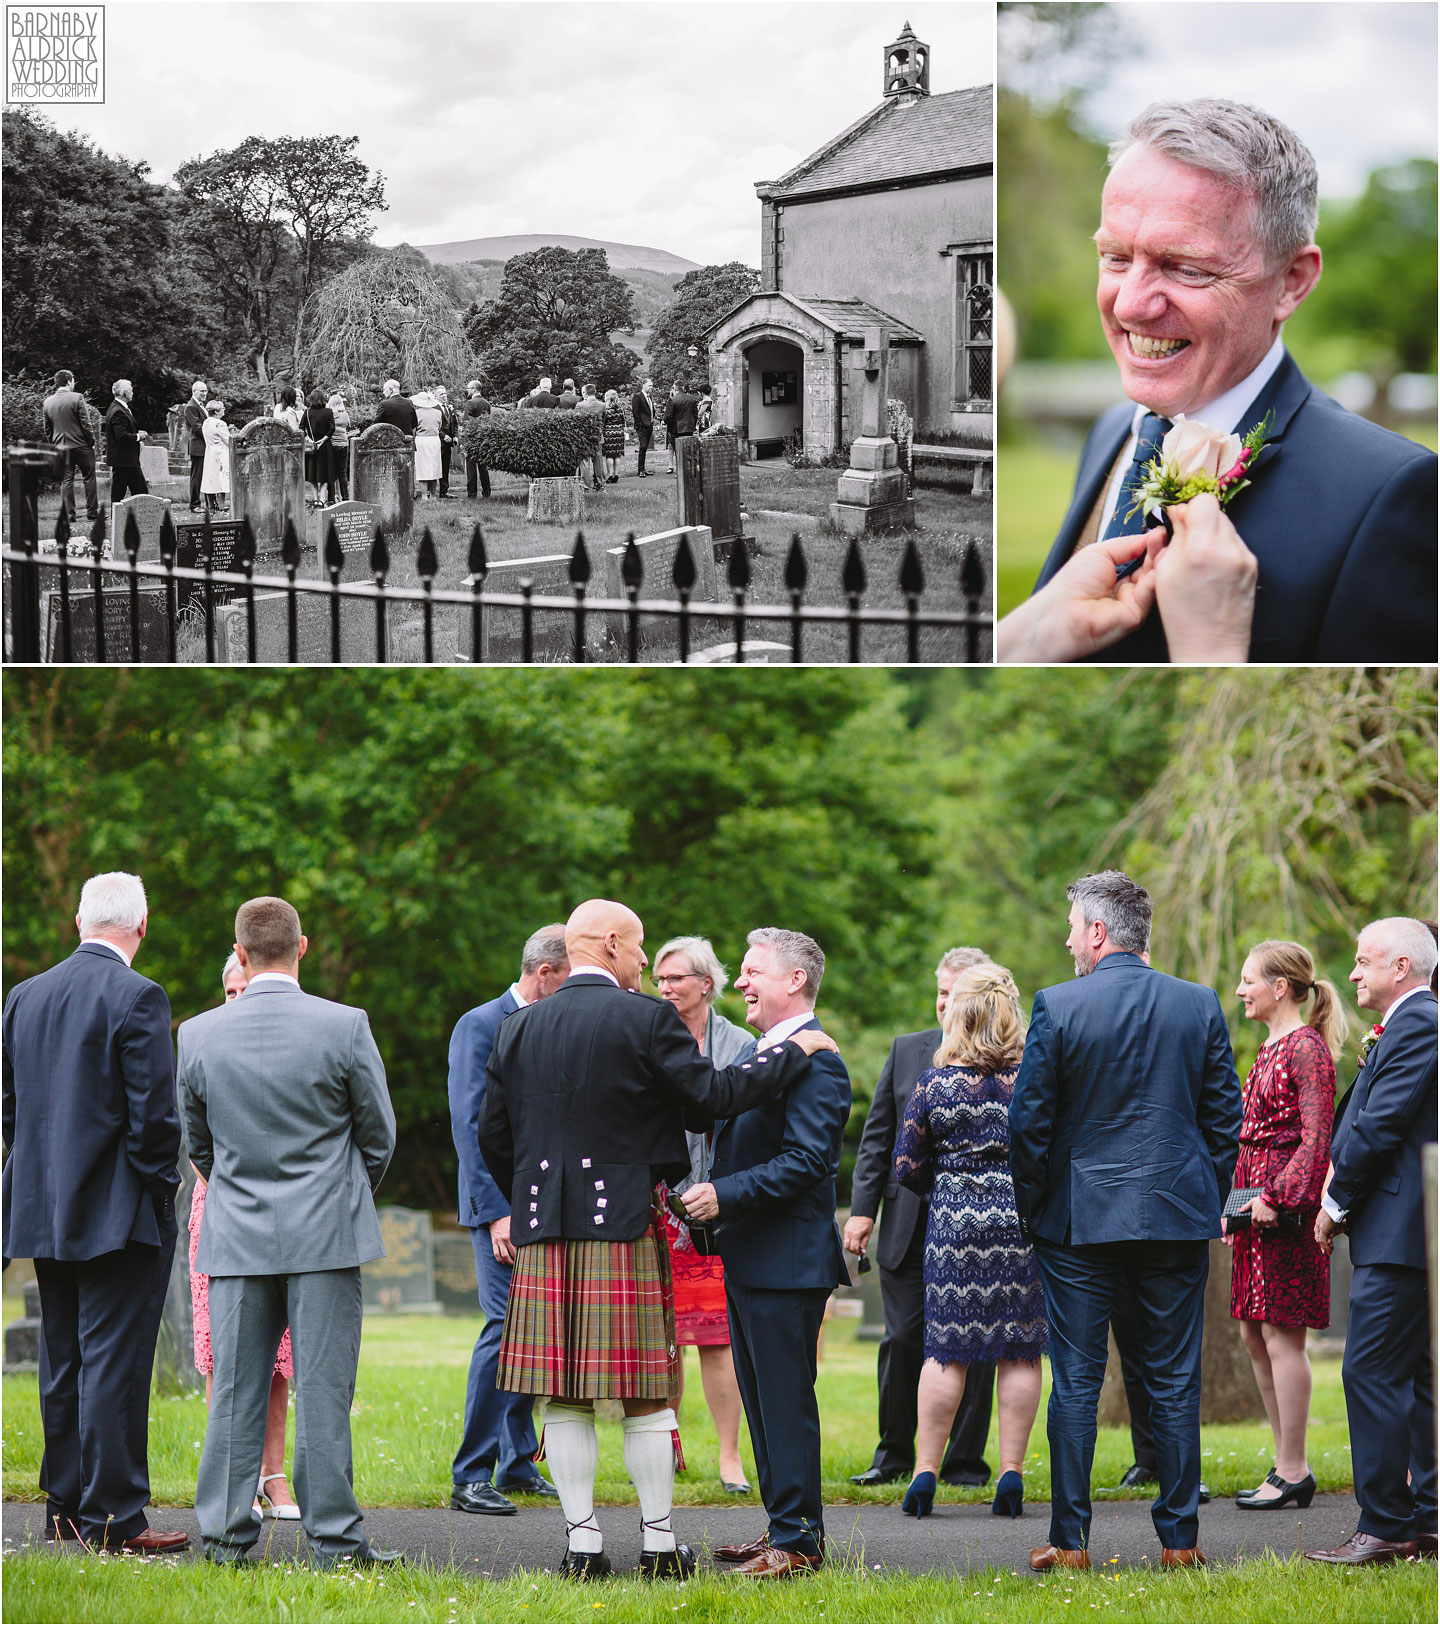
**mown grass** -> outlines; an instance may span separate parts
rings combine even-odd
[[[450,1466],[460,1433],[469,1356],[482,1322],[478,1316],[366,1318],[353,1424],[357,1492],[364,1506],[418,1507],[447,1505],[451,1479]],[[876,1436],[875,1343],[856,1339],[856,1322],[834,1319],[827,1323],[817,1388],[822,1424],[823,1491],[826,1502],[882,1505],[897,1502],[901,1487],[858,1488],[847,1477],[868,1467]],[[150,1462],[153,1498],[160,1505],[191,1505],[206,1416],[202,1398],[154,1396],[151,1403]],[[1352,1484],[1348,1438],[1338,1359],[1316,1355],[1309,1453],[1322,1492],[1345,1490]],[[37,1389],[33,1375],[4,1379],[3,1490],[8,1498],[36,1501],[41,1446]],[[1272,1462],[1270,1435],[1263,1423],[1206,1426],[1202,1431],[1203,1475],[1215,1496],[1229,1496],[1260,1481]],[[691,1351],[680,1422],[688,1469],[676,1479],[676,1502],[683,1506],[721,1501],[716,1438]],[[619,1424],[601,1423],[596,1499],[604,1505],[633,1505],[635,1493],[624,1468]],[[1098,1496],[1117,1482],[1132,1460],[1128,1429],[1100,1429],[1093,1481]],[[1049,1464],[1043,1396],[1026,1468],[1026,1499],[1049,1500]],[[940,1502],[988,1503],[994,1489],[940,1487]],[[752,1484],[755,1472],[746,1429],[741,1430],[742,1455]],[[998,1462],[993,1421],[987,1460]],[[1154,1490],[1114,1494],[1149,1501]],[[6,1322],[19,1313],[18,1301],[6,1301]]]
[[[1434,1621],[1437,1572],[1428,1564],[1347,1573],[1271,1558],[1194,1573],[1128,1569],[1057,1580],[992,1570],[960,1576],[877,1573],[854,1561],[786,1585],[761,1585],[704,1569],[688,1583],[647,1584],[624,1578],[582,1587],[548,1572],[525,1572],[494,1581],[452,1569],[320,1574],[289,1564],[259,1565],[241,1572],[219,1572],[203,1564],[7,1554],[4,1570],[6,1621],[415,1621],[852,1622],[1253,1621]]]

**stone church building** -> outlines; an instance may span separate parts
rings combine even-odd
[[[715,392],[716,420],[736,429],[748,457],[778,455],[797,428],[808,453],[826,455],[858,434],[862,377],[849,358],[862,349],[865,328],[890,330],[889,395],[905,402],[922,440],[925,432],[971,429],[977,445],[993,445],[992,318],[993,256],[993,96],[990,84],[939,94],[930,92],[930,52],[907,25],[884,53],[883,100],[785,175],[755,187],[761,202],[761,290],[729,313],[707,335],[710,378]]]

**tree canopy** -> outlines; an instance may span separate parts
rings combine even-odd
[[[677,381],[692,385],[706,378],[705,333],[722,317],[761,286],[758,271],[737,261],[719,265],[709,265],[686,273],[675,285],[675,299],[657,316],[648,345],[652,377],[662,391]],[[687,352],[692,345],[700,352],[693,362]]]

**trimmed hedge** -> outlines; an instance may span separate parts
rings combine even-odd
[[[596,453],[599,437],[599,415],[560,409],[541,409],[500,413],[478,418],[462,419],[460,441],[467,455],[489,469],[534,478],[572,475],[580,462]]]

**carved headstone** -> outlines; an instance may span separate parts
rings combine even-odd
[[[159,481],[167,481],[170,477],[168,446],[161,444],[143,444],[140,449],[141,473],[148,484]]]
[[[332,596],[325,593],[296,592],[297,663],[302,664],[330,664],[332,656]],[[289,663],[288,592],[256,592],[254,598],[256,661],[262,664]],[[347,664],[366,664],[376,661],[376,615],[373,600],[341,598],[340,602],[340,660]],[[247,605],[243,595],[216,610],[216,662],[222,664],[244,664],[248,659]],[[386,641],[388,657],[394,660],[403,605],[391,604],[386,608]]]
[[[41,1313],[38,1283],[32,1279],[23,1285],[23,1317],[6,1324],[4,1331],[4,1373],[37,1371],[40,1349]]]
[[[914,501],[906,495],[906,476],[898,466],[897,446],[889,434],[887,421],[889,334],[884,328],[865,329],[863,348],[850,352],[850,365],[864,375],[861,390],[861,434],[851,443],[850,466],[837,482],[838,501],[830,504],[831,522],[848,535],[860,535],[901,526],[914,527]]]
[[[695,444],[698,450],[702,504],[701,512],[696,522],[709,527],[716,542],[733,539],[742,535],[743,523],[741,500],[738,439],[727,432],[697,437]]]
[[[436,1297],[446,1311],[473,1314],[477,1306],[477,1283],[475,1255],[469,1231],[442,1231],[435,1234],[433,1244]]]
[[[644,571],[640,592],[641,599],[675,600],[679,594],[673,580],[673,570],[683,537],[687,544],[697,572],[689,596],[692,602],[714,603],[717,597],[717,573],[712,533],[704,526],[678,528],[635,540]],[[639,647],[641,660],[666,661],[679,658],[678,623],[675,615],[641,618]],[[610,598],[627,597],[622,574],[625,547],[606,549],[603,596]],[[628,648],[627,615],[623,612],[609,612],[609,635],[619,649]]]
[[[221,572],[237,572],[236,553],[243,527],[237,519],[209,525],[186,522],[175,526],[177,544],[176,565],[184,568],[203,569],[207,551],[211,570]],[[206,588],[202,582],[185,580],[178,583],[179,614],[202,626]],[[217,606],[231,602],[241,590],[231,583],[211,583],[212,603]],[[267,549],[267,562],[279,569],[278,548]],[[263,573],[268,564],[257,558],[256,570]]]
[[[130,586],[103,589],[105,663],[140,664],[168,661],[168,614],[166,606],[167,586],[162,582],[140,581],[138,589],[138,648],[132,648]],[[71,589],[69,600],[72,662],[96,662],[99,658],[96,622],[96,591]],[[58,589],[41,593],[41,616],[46,661],[63,662],[62,596]]]
[[[373,580],[369,561],[377,525],[383,529],[381,508],[378,504],[353,500],[311,511],[310,540],[316,552],[317,573],[321,579],[329,579],[325,557],[329,527],[334,526],[343,557],[341,581]]]
[[[471,609],[461,605],[457,610],[458,660],[494,664],[517,663],[523,659],[522,609],[486,607],[482,613],[481,648],[477,658],[473,645],[473,617]],[[521,580],[529,579],[535,596],[571,597],[573,591],[569,576],[569,553],[503,561],[490,565],[483,590],[495,593],[519,593]],[[538,610],[532,612],[532,659],[536,664],[574,661],[574,616],[570,611]],[[586,660],[605,660],[608,642],[604,615],[591,614],[586,616]],[[459,586],[462,591],[470,591],[475,578],[466,576]]]
[[[409,532],[413,524],[415,475],[413,437],[407,436],[395,424],[374,423],[352,440],[352,467],[351,490],[355,500],[376,506],[380,512],[380,524],[387,535]]]
[[[155,495],[143,494],[128,497],[111,505],[111,520],[109,534],[115,558],[127,559],[124,544],[126,521],[132,516],[136,519],[140,537],[139,562],[159,561],[159,540],[162,520],[172,505],[166,500]]]
[[[404,1312],[438,1311],[440,1307],[435,1297],[435,1285],[432,1222],[428,1211],[389,1206],[377,1210],[385,1256],[362,1265],[362,1292],[365,1311]]]
[[[530,482],[526,517],[528,522],[577,524],[583,522],[585,511],[585,490],[583,484],[573,476],[533,478]]]
[[[298,536],[305,535],[303,435],[275,419],[255,419],[230,437],[232,519],[250,518],[258,554],[279,549],[287,521],[293,522]]]

